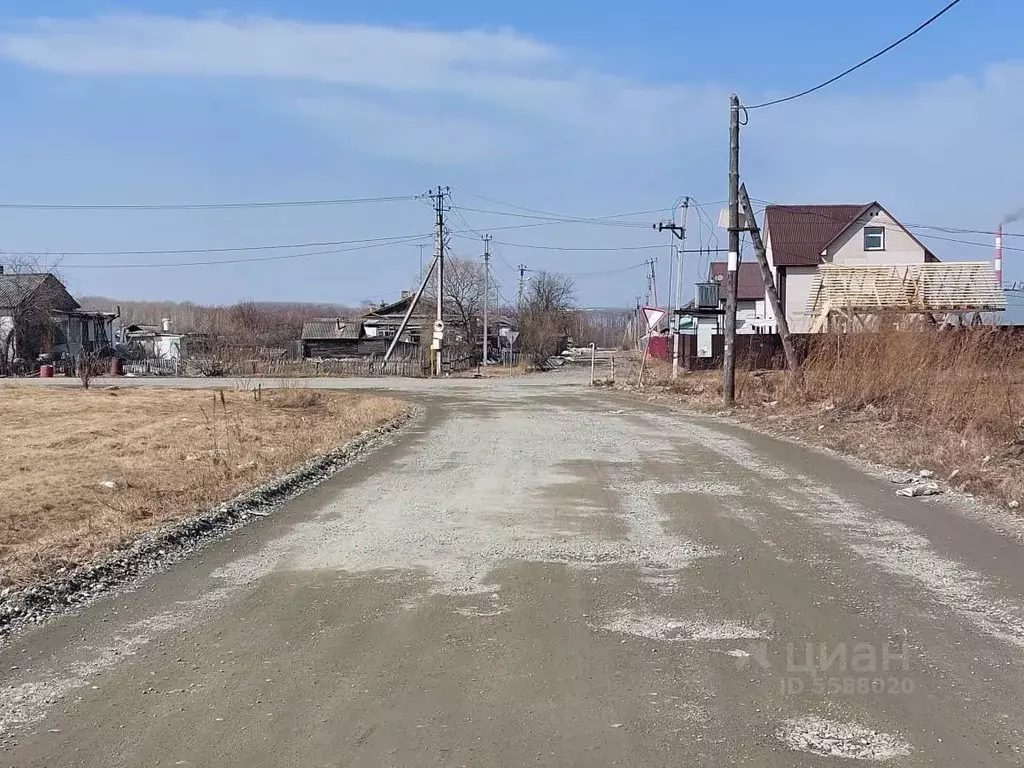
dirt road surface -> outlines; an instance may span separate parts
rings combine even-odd
[[[578,376],[565,373],[516,381],[346,382],[342,386],[400,386],[425,414],[395,439],[316,490],[130,591],[13,638],[0,651],[0,766],[416,766],[830,766],[879,763],[898,766],[1011,766],[1024,762],[1024,572],[1017,524],[944,499],[897,499],[889,482],[860,472],[842,460],[716,422],[583,386]]]

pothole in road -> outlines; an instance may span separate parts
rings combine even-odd
[[[625,611],[619,613],[609,621],[595,626],[596,629],[650,639],[671,642],[755,639],[762,637],[762,633],[756,628],[731,621],[715,622],[704,619],[694,619],[680,620],[654,614],[639,614]]]
[[[911,746],[891,734],[880,732],[858,724],[837,722],[812,715],[788,720],[776,731],[775,737],[791,749],[823,756],[860,760],[885,761],[911,754]]]

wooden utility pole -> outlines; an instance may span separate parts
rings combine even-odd
[[[756,258],[759,265],[763,282],[768,299],[775,317],[791,381],[798,388],[802,387],[802,374],[788,327],[788,321],[781,303],[767,258],[765,246],[744,183],[739,190],[739,200],[744,212],[745,227],[750,233]]]
[[[522,312],[522,305],[525,283],[525,274],[528,269],[524,264],[518,265],[519,275],[517,303],[517,312]]]
[[[484,251],[483,258],[485,271],[484,280],[483,319],[483,366],[488,366],[488,308],[490,281],[490,243],[491,239],[490,235],[483,235]]]
[[[726,298],[723,371],[724,375],[723,388],[723,404],[727,407],[734,405],[735,391],[735,351],[738,275],[740,256],[739,189],[739,114],[740,106],[739,97],[733,93],[730,98],[730,117],[728,219],[729,249],[726,278]]]

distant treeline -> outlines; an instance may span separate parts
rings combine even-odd
[[[201,333],[235,337],[269,347],[282,347],[299,337],[303,323],[316,318],[348,316],[360,311],[342,305],[244,301],[230,306],[204,306],[190,302],[121,300],[103,297],[85,297],[79,300],[84,308],[99,311],[111,311],[120,306],[122,325],[160,325],[164,319],[169,320],[171,329],[183,333]]]

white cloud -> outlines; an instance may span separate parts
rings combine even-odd
[[[667,133],[669,114],[689,97],[690,89],[680,85],[652,86],[590,71],[576,65],[569,53],[508,30],[433,31],[362,25],[299,23],[287,20],[260,18],[220,18],[186,19],[161,16],[127,16],[87,20],[40,20],[0,34],[0,58],[20,65],[71,75],[122,75],[208,77],[239,77],[319,84],[343,88],[349,109],[359,93],[369,90],[410,97],[435,94],[510,113],[513,119],[530,119],[544,130],[562,130],[578,143],[612,143],[624,149],[646,146]],[[367,124],[382,125],[383,114],[370,102],[363,111],[374,116]],[[480,138],[485,129],[479,124],[471,130]],[[457,121],[464,129],[470,121]]]
[[[484,31],[442,32],[363,25],[301,23],[285,20],[258,18],[232,19],[186,19],[158,16],[122,16],[83,21],[46,19],[0,35],[0,57],[29,66],[68,74],[224,76],[268,77],[395,88],[446,88],[445,79],[465,67],[495,69],[529,67],[556,59],[557,51],[510,31]]]
[[[717,176],[726,154],[727,88],[690,83],[649,83],[587,68],[569,51],[510,30],[443,31],[363,25],[304,23],[272,18],[182,18],[143,15],[78,21],[40,20],[0,32],[0,58],[22,65],[70,75],[130,75],[246,78],[287,82],[286,94],[274,93],[284,107],[324,125],[350,145],[380,155],[439,163],[485,163],[519,154],[524,175],[551,171],[551,163],[566,160],[566,167],[632,167],[639,178],[655,177],[666,187],[662,165],[703,174],[678,177],[678,193],[726,186]],[[850,94],[840,85],[809,98],[754,113],[743,135],[743,170],[753,195],[793,201],[882,199],[899,217],[958,223],[992,220],[1021,203],[1018,181],[1024,150],[1017,138],[1024,118],[1024,64],[995,62],[980,76],[901,85],[876,76],[877,92]]]

